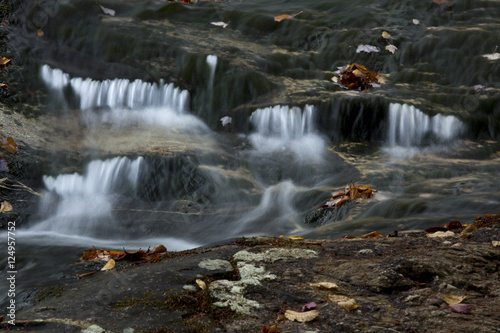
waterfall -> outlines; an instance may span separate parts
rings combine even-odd
[[[84,110],[102,107],[117,108],[126,108],[133,109],[149,107],[168,107],[182,113],[188,109],[189,94],[186,90],[181,91],[172,84],[165,84],[161,79],[160,83],[151,83],[138,80],[130,81],[126,79],[118,79],[99,81],[93,80],[89,78],[69,78],[69,75],[64,73],[58,69],[53,69],[46,65],[42,65],[41,76],[44,82],[51,88],[60,91],[68,85],[80,100],[79,108]]]
[[[117,194],[127,195],[133,197],[138,185],[139,174],[143,161],[142,157],[132,160],[125,157],[116,157],[105,161],[97,160],[89,163],[84,174],[63,174],[56,177],[44,176],[43,180],[48,192],[44,197],[41,204],[41,213],[51,215],[48,219],[34,226],[32,230],[61,234],[85,236],[109,237],[115,234],[119,234],[120,227],[115,222],[111,215],[113,199]]]
[[[453,116],[436,115],[432,117],[425,114],[413,106],[405,104],[404,105],[394,103],[390,104],[389,115],[388,138],[388,144],[392,147],[398,146],[409,147],[423,145],[427,139],[432,140],[432,143],[448,142],[459,137],[464,129],[464,125],[460,120]]]
[[[213,55],[208,55],[206,59],[207,64],[209,65],[210,71],[209,86],[209,90],[212,90],[214,81],[216,67],[217,65],[217,56]]]
[[[98,81],[87,78],[73,78],[59,69],[53,69],[44,64],[41,69],[41,77],[48,87],[56,91],[59,95],[64,96],[64,91],[69,87],[79,101],[78,107],[82,110],[82,119],[86,125],[101,126],[104,122],[119,126],[139,123],[167,127],[176,127],[206,130],[206,125],[196,117],[188,113],[189,97],[188,91],[177,88],[172,84],[166,84],[161,79],[159,83],[151,83],[138,80],[130,81],[126,79],[118,79]],[[106,110],[93,111],[100,108],[106,108]]]
[[[316,162],[321,160],[325,146],[324,140],[316,133],[314,123],[314,107],[310,105],[306,105],[303,111],[298,107],[278,106],[257,109],[251,116],[250,121],[257,131],[250,136],[250,140],[254,148],[261,153],[269,153],[279,151],[289,151],[293,153],[300,159],[312,161]]]

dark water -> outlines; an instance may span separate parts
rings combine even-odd
[[[500,42],[500,4],[493,1],[456,1],[452,7],[428,1],[272,1],[229,1],[225,3],[201,2],[193,5],[155,1],[100,1],[101,6],[115,10],[115,16],[106,15],[95,1],[54,1],[19,3],[12,28],[18,53],[12,56],[25,68],[17,73],[30,93],[18,95],[17,111],[53,122],[54,130],[47,138],[54,163],[45,166],[39,213],[18,229],[18,287],[25,295],[28,288],[45,286],[80,272],[76,263],[81,251],[90,247],[144,249],[162,242],[170,250],[186,249],[229,238],[262,234],[279,235],[299,234],[311,238],[335,238],[378,230],[386,234],[400,228],[422,229],[455,220],[467,223],[477,215],[497,213],[500,207],[500,60],[491,61],[485,58]],[[337,220],[332,217],[320,225],[307,223],[307,216],[331,194],[351,182],[379,190],[371,202],[354,205]],[[368,92],[348,92],[330,80],[339,67],[356,62],[380,73],[383,85]],[[359,44],[376,45],[380,53],[355,53]],[[302,12],[294,18],[275,23],[274,16]],[[223,128],[220,118],[231,116],[233,121]],[[398,48],[394,55],[384,49],[389,43]],[[226,29],[209,23],[220,21],[228,23]],[[384,30],[393,36],[386,40],[381,35]]]

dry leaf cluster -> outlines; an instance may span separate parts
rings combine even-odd
[[[332,209],[334,208],[339,209],[343,205],[348,202],[360,202],[371,198],[376,191],[371,189],[369,185],[358,187],[353,183],[348,184],[344,189],[332,194],[331,198],[324,204],[323,203],[322,208],[328,208]]]

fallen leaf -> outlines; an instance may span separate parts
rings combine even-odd
[[[161,245],[156,245],[151,251],[150,253],[152,254],[161,253],[167,252],[167,250],[165,246],[160,244]]]
[[[220,120],[222,124],[223,128],[224,127],[232,122],[232,118],[228,116],[225,116],[220,119]]]
[[[428,237],[433,238],[439,238],[450,237],[454,237],[455,235],[456,234],[452,231],[445,231],[447,232],[441,231],[435,231],[437,232],[427,234]]]
[[[8,90],[8,84],[2,83],[0,83],[0,87],[6,89],[4,90]]]
[[[338,290],[339,288],[340,287],[336,284],[331,282],[321,282],[317,283],[310,283],[310,286],[317,288],[331,290]]]
[[[339,71],[341,80],[340,81],[341,86],[351,90],[365,91],[371,89],[373,85],[378,83],[379,74],[368,70],[365,66],[355,63],[344,67]],[[356,76],[353,72],[358,69],[364,76]]]
[[[77,274],[76,276],[78,279],[82,279],[81,278],[95,274],[98,271],[92,271],[94,272],[89,272],[81,274]]]
[[[500,247],[500,241],[492,241],[492,245],[495,247]]]
[[[6,58],[7,57],[3,57],[1,58],[0,59],[0,66],[3,65],[5,65],[10,62],[10,59]]]
[[[0,146],[9,152],[13,154],[15,154],[18,150],[18,146],[16,142],[10,137],[7,137],[4,141],[0,143]]]
[[[298,312],[290,310],[286,310],[285,315],[287,319],[291,321],[304,322],[308,322],[314,320],[319,314],[320,313],[316,310],[309,311],[305,312]]]
[[[196,282],[199,287],[203,290],[206,290],[207,289],[207,285],[206,284],[203,280],[199,279],[196,279]]]
[[[472,312],[473,306],[469,304],[463,304],[462,303],[458,304],[448,305],[449,308],[454,312],[462,314],[469,314]]]
[[[283,20],[292,18],[304,12],[302,11],[299,12],[295,14],[289,15],[287,14],[281,15],[274,17],[274,21],[279,22],[281,22]]]
[[[331,79],[333,82],[338,83],[339,79],[338,76],[334,75]]]
[[[449,6],[450,8],[453,4],[453,3],[447,0],[434,0],[432,1],[438,4],[438,5],[445,4]]]
[[[394,54],[397,49],[397,47],[391,44],[390,44],[386,46],[385,49],[393,54]]]
[[[420,23],[421,22],[417,19],[413,19],[412,21],[414,25],[419,25]]]
[[[304,238],[296,235],[290,235],[288,238],[292,240],[304,240]]]
[[[462,296],[445,294],[442,298],[448,305],[452,305],[461,303],[467,296]]]
[[[3,201],[1,204],[0,208],[0,212],[8,212],[13,210],[13,209],[12,205],[8,202],[7,201]]]
[[[383,237],[383,235],[376,231],[374,231],[369,233],[368,233],[364,235],[360,236],[360,238],[372,238]]]
[[[101,268],[101,271],[104,271],[109,270],[113,268],[114,268],[115,264],[115,260],[113,259],[109,259],[109,260],[104,267]]]
[[[317,306],[318,305],[314,302],[311,302],[306,304],[302,307],[301,311],[304,312],[315,309]]]
[[[391,38],[391,35],[385,31],[382,32],[382,37],[385,39],[389,38],[390,36]]]
[[[344,310],[349,311],[355,310],[358,306],[355,300],[346,296],[340,295],[329,295],[329,297],[328,297],[331,302],[335,303]]]
[[[273,325],[271,326],[263,326],[262,328],[262,332],[265,333],[277,333],[279,332],[278,327],[277,325]]]
[[[40,27],[37,31],[37,35],[40,37],[43,37],[44,35],[44,33],[42,29]]]
[[[498,46],[496,46],[495,49],[492,54],[486,54],[482,56],[492,61],[500,59],[500,53],[495,53],[498,48]]]
[[[104,7],[101,4],[100,6],[101,8],[104,13],[111,16],[115,16],[115,10]]]
[[[227,27],[229,23],[221,22],[223,21],[220,21],[216,22],[211,22],[209,23],[215,26],[218,26],[224,28],[226,28]]]
[[[358,45],[356,52],[357,53],[364,52],[368,53],[377,52],[381,51],[376,47],[371,45]]]
[[[450,222],[446,225],[444,226],[449,230],[459,229],[463,228],[462,224],[458,221],[452,221]]]

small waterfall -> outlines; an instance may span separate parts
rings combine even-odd
[[[80,100],[79,108],[84,110],[102,107],[117,108],[126,108],[133,109],[151,107],[167,107],[181,113],[188,110],[189,93],[185,90],[181,90],[172,84],[165,84],[162,80],[159,84],[146,82],[140,80],[130,81],[126,79],[118,79],[99,81],[93,80],[89,78],[69,78],[69,75],[64,73],[58,69],[53,69],[46,65],[42,65],[41,75],[44,82],[52,89],[59,91],[69,85]]]
[[[208,87],[210,91],[213,89],[213,86],[215,74],[217,63],[218,58],[214,55],[208,55],[206,59],[207,64],[209,65],[210,71],[209,85]]]
[[[425,140],[432,140],[432,143],[448,142],[460,136],[464,129],[464,125],[460,120],[453,116],[448,116],[438,115],[431,117],[425,114],[413,106],[405,104],[395,104],[390,104],[389,114],[388,143],[390,147],[400,146],[407,147],[418,146],[426,143]]]
[[[314,107],[310,105],[305,105],[303,112],[299,107],[277,106],[257,109],[249,119],[257,131],[249,137],[254,147],[258,152],[267,153],[277,151],[291,151],[298,157],[307,160],[317,161],[321,160],[325,144],[323,139],[316,134],[314,123]]]
[[[133,196],[138,184],[139,174],[143,160],[142,156],[132,161],[125,157],[118,157],[103,161],[99,160],[93,161],[88,165],[84,174],[64,174],[56,177],[46,176],[42,178],[49,193],[44,197],[40,213],[50,215],[48,219],[34,226],[32,230],[61,234],[99,237],[97,238],[109,237],[119,233],[120,226],[116,224],[111,215],[113,199],[118,194]]]

